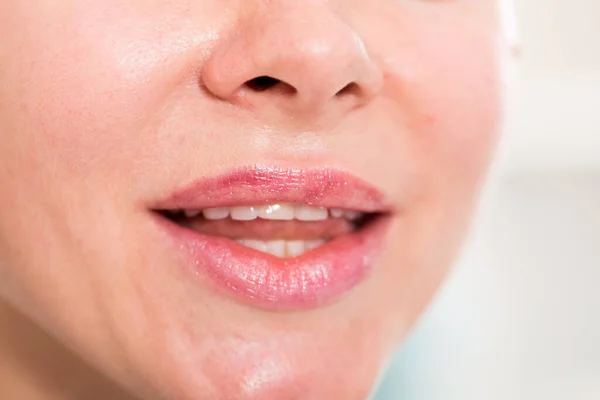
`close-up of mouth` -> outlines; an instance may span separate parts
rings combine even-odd
[[[594,29],[600,1],[517,2],[512,0],[312,1],[124,0],[0,0],[0,399],[123,400],[350,400],[482,398],[532,392],[545,385],[538,361],[553,383],[574,362],[572,344],[581,344],[582,363],[589,367],[591,344],[578,339],[592,328],[585,311],[592,312],[597,271],[600,180],[595,176],[597,133],[592,94],[600,93],[600,65],[594,66]],[[550,334],[559,328],[564,347]]]
[[[315,307],[329,303],[367,278],[382,246],[391,211],[383,200],[383,195],[371,186],[344,173],[330,170],[308,171],[261,167],[233,171],[221,177],[199,181],[176,193],[153,209],[157,222],[168,234],[189,265],[195,270],[208,276],[220,287],[260,307],[282,309]]]

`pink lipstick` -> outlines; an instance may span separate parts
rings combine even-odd
[[[371,185],[345,172],[332,169],[293,169],[263,166],[256,166],[249,168],[241,168],[216,177],[198,180],[178,190],[166,199],[152,206],[155,221],[188,268],[207,277],[224,293],[247,304],[263,308],[283,310],[313,308],[331,303],[366,279],[376,263],[387,236],[391,210],[382,193]],[[319,243],[287,257],[275,256],[270,246],[298,246],[308,239],[307,243]],[[269,214],[271,209],[280,210]]]

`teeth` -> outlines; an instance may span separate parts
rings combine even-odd
[[[230,212],[232,220],[247,221],[253,220],[258,218],[257,207],[249,206],[239,206],[235,207],[231,207]]]
[[[267,252],[277,257],[281,257],[281,258],[285,257],[286,253],[286,244],[285,240],[275,240],[273,241],[268,241],[267,244]]]
[[[272,220],[288,221],[294,219],[302,221],[323,221],[330,217],[335,218],[344,218],[350,221],[354,221],[362,217],[363,213],[351,210],[345,210],[337,208],[328,209],[319,207],[314,207],[303,205],[295,205],[283,203],[276,203],[267,205],[225,207],[218,207],[201,210],[187,209],[189,210],[181,210],[187,218],[193,218],[197,216],[201,213],[206,220],[215,220],[224,219],[229,217],[234,220],[243,221],[250,221],[258,218]],[[175,215],[180,212],[179,210],[167,210],[168,214]]]
[[[301,205],[296,207],[294,211],[295,211],[295,218],[301,221],[320,221],[328,219],[328,210],[324,208],[319,208]]]
[[[327,241],[324,240],[310,240],[305,242],[305,251],[309,251],[314,249],[322,245]]]
[[[356,211],[348,210],[343,212],[344,216],[344,218],[348,219],[350,221],[354,221],[358,219],[362,216],[362,213]]]
[[[294,206],[287,204],[274,204],[272,205],[267,205],[258,207],[258,216],[263,219],[278,220],[294,220]]]
[[[335,208],[330,210],[331,216],[335,218],[339,218],[343,216],[344,215],[344,211],[341,209],[337,209]]]
[[[265,241],[246,239],[238,239],[237,242],[245,246],[280,258],[289,257],[297,257],[326,243],[326,240],[310,240],[306,241],[300,240],[281,240]]]
[[[184,215],[188,218],[193,218],[199,215],[202,211],[200,210],[184,210]]]
[[[268,245],[267,244],[268,242],[257,240],[243,239],[241,239],[237,241],[243,245],[254,249],[263,252],[267,252]]]
[[[286,244],[286,255],[289,257],[295,257],[300,255],[304,253],[305,251],[305,242],[301,240],[296,240],[294,241],[287,241]]]
[[[230,211],[229,207],[219,207],[217,208],[209,208],[202,211],[204,218],[208,220],[214,220],[223,219],[228,217],[230,213]]]

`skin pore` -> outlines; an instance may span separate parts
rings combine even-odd
[[[42,0],[34,2],[3,0],[0,5],[0,342],[0,387],[12,398],[33,399],[301,399],[367,399],[391,354],[401,343],[445,277],[463,239],[496,142],[501,111],[500,32],[496,0]],[[274,311],[253,307],[223,295],[202,278],[191,279],[149,219],[150,205],[190,182],[240,166],[283,165],[295,168],[327,167],[345,170],[382,191],[394,210],[382,254],[368,279],[331,304],[306,310]],[[262,76],[276,78],[279,85],[259,88],[247,82]]]

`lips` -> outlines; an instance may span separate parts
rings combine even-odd
[[[197,181],[152,206],[154,220],[184,264],[194,272],[210,278],[215,286],[236,299],[254,306],[272,309],[298,309],[318,307],[334,301],[368,277],[380,253],[386,234],[391,211],[382,194],[374,187],[342,171],[326,169],[308,170],[256,166],[236,170],[224,175]]]

